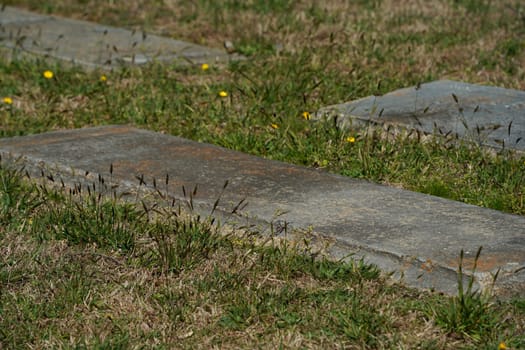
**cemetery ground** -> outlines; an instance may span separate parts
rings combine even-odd
[[[18,0],[16,6],[156,33],[214,47],[229,39],[237,51],[249,58],[226,65],[153,65],[112,71],[89,71],[43,60],[0,60],[0,136],[6,137],[66,128],[124,123],[254,154],[513,213],[524,216],[525,157],[508,150],[495,152],[442,135],[430,136],[366,128],[342,130],[328,122],[310,120],[317,108],[438,79],[451,79],[525,90],[525,8],[517,1],[436,1],[430,2],[358,1],[343,5],[340,1],[314,2],[262,1],[176,2],[55,1],[47,4],[30,0]],[[191,213],[191,199],[171,206],[160,197],[127,202],[101,195],[98,187],[83,193],[66,191],[57,183],[44,184],[24,177],[24,172],[2,165],[0,172],[0,348],[133,348],[137,347],[224,348],[282,347],[287,348],[455,348],[525,348],[525,299],[498,300],[474,292],[466,285],[453,297],[409,289],[382,276],[374,267],[358,262],[334,262],[323,258],[309,242],[307,233],[289,232],[298,238],[291,243],[259,237],[255,233],[221,226]]]

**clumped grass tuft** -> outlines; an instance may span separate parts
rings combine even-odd
[[[29,185],[22,181],[22,177],[23,171],[19,169],[15,169],[4,164],[0,157],[0,184],[1,188],[0,193],[0,225],[5,228],[10,228],[11,224],[16,224],[16,222],[12,222],[19,212],[28,215],[35,209],[43,203],[34,192],[34,185]]]
[[[482,248],[480,247],[477,252],[472,270],[473,274],[469,279],[467,287],[464,287],[463,278],[463,259],[464,253],[462,249],[459,257],[458,278],[458,294],[449,300],[445,305],[432,310],[436,323],[449,332],[453,332],[465,335],[474,339],[479,342],[486,341],[484,338],[496,337],[501,326],[502,314],[498,312],[493,303],[490,295],[474,289],[474,275],[481,252]],[[497,273],[493,280],[497,280]],[[496,332],[489,336],[489,332]]]
[[[64,239],[73,244],[95,244],[102,247],[108,247],[112,249],[128,251],[134,249],[135,235],[138,228],[136,223],[140,221],[138,214],[134,208],[123,203],[118,204],[113,201],[103,197],[101,193],[91,193],[86,196],[76,195],[73,190],[68,196],[58,192],[50,196],[45,195],[48,201],[45,210],[40,210],[33,220],[32,225],[34,233],[40,240],[55,239]]]
[[[178,273],[184,269],[190,268],[209,257],[221,244],[222,238],[217,231],[218,228],[213,224],[213,219],[204,219],[197,215],[184,218],[179,216],[173,217],[162,217],[161,221],[157,221],[146,230],[148,234],[154,242],[154,253],[153,264],[161,267],[162,271],[166,273]]]

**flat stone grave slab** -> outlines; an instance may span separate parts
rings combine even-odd
[[[394,91],[381,96],[370,96],[354,101],[323,108],[316,114],[317,118],[327,117],[332,118],[337,116],[338,121],[342,126],[369,124],[367,123],[396,125],[412,129],[416,129],[428,134],[435,133],[439,135],[450,135],[498,149],[507,148],[525,152],[525,91],[478,85],[446,80],[442,80]]]
[[[411,286],[434,289],[448,293],[456,293],[458,260],[461,248],[465,251],[466,279],[479,246],[483,249],[475,277],[480,288],[487,288],[492,281],[493,274],[500,270],[496,285],[498,293],[503,296],[520,294],[525,296],[525,218],[458,202],[336,175],[322,171],[265,159],[207,144],[126,126],[106,126],[0,139],[0,152],[4,166],[9,162],[22,166],[33,176],[51,174],[56,184],[63,182],[70,185],[96,180],[99,175],[117,185],[120,192],[139,188],[139,179],[143,179],[142,190],[153,190],[154,179],[163,189],[165,177],[169,174],[169,182],[166,191],[175,198],[183,199],[182,185],[189,189],[199,186],[194,201],[197,212],[208,213],[217,199],[222,195],[219,207],[224,214],[244,199],[246,204],[242,217],[223,216],[231,223],[253,222],[263,228],[283,226],[286,221],[290,229],[307,230],[329,238],[334,242],[329,251],[335,258],[364,257],[366,261],[376,264],[386,272],[394,272]],[[223,194],[225,180],[230,183]]]
[[[82,21],[38,14],[6,6],[0,13],[0,46],[4,47],[4,51],[12,57],[29,54],[49,57],[81,65],[88,68],[102,67],[109,68],[135,64],[139,65],[154,62],[175,62],[186,64],[225,62],[236,57],[229,55],[223,51],[181,41],[149,34],[142,31],[134,31]]]

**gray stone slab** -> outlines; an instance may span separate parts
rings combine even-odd
[[[329,251],[338,258],[352,254],[377,264],[385,271],[394,271],[410,285],[425,288],[432,288],[449,293],[456,293],[456,270],[460,249],[465,249],[465,262],[472,263],[479,245],[484,247],[476,277],[481,288],[486,288],[492,274],[501,269],[497,284],[500,295],[525,294],[525,217],[508,214],[427,195],[384,186],[312,169],[264,159],[211,145],[199,143],[180,138],[124,126],[108,126],[47,133],[38,135],[0,139],[0,152],[4,162],[18,158],[33,175],[40,175],[41,170],[69,184],[96,180],[99,174],[109,180],[109,167],[113,165],[112,181],[118,184],[121,191],[136,189],[139,184],[137,178],[142,177],[152,191],[153,177],[161,184],[168,173],[170,178],[168,192],[176,198],[182,198],[181,187],[191,188],[198,184],[198,191],[194,201],[198,210],[207,213],[221,193],[226,179],[230,182],[221,200],[221,209],[225,213],[241,200],[246,199],[245,218],[228,218],[229,222],[256,222],[266,227],[275,220],[286,221],[291,228],[307,229],[336,241]]]
[[[337,116],[339,122],[343,125],[370,123],[385,124],[391,124],[418,130],[428,133],[435,133],[443,135],[456,135],[463,139],[499,149],[505,147],[525,152],[525,92],[522,91],[443,80],[403,89],[397,90],[382,96],[371,96],[354,101],[324,108],[317,113],[317,117],[332,117]]]
[[[223,51],[168,38],[148,34],[141,31],[133,31],[82,21],[37,14],[6,6],[0,13],[0,46],[4,47],[4,52],[12,57],[29,54],[62,60],[90,68],[99,67],[110,68],[133,64],[139,65],[154,62],[177,62],[185,64],[190,63],[206,63],[225,62],[239,57],[229,55]]]

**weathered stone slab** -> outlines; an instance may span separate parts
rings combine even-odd
[[[125,126],[111,126],[55,132],[30,136],[0,139],[0,153],[4,162],[20,157],[30,173],[40,175],[42,168],[46,174],[52,173],[56,182],[74,183],[89,180],[96,181],[99,174],[117,184],[122,192],[137,189],[141,177],[152,192],[153,177],[164,188],[164,178],[169,174],[168,192],[176,198],[183,198],[181,187],[192,188],[198,184],[198,191],[194,201],[198,210],[208,214],[228,179],[229,185],[221,198],[221,210],[227,212],[244,198],[247,204],[244,211],[246,219],[267,226],[276,220],[288,222],[290,227],[298,229],[310,229],[335,241],[330,253],[339,258],[354,254],[378,265],[386,271],[397,271],[412,286],[432,288],[450,293],[456,293],[456,269],[460,249],[465,249],[465,263],[472,264],[478,246],[483,246],[477,277],[481,287],[486,287],[493,273],[501,269],[497,285],[501,295],[525,293],[525,217],[512,215],[427,195],[384,186],[311,169],[268,160],[215,146]],[[245,219],[231,217],[227,220],[241,222]],[[112,163],[114,173],[108,174]]]
[[[10,56],[24,55],[28,54],[51,57],[87,67],[102,67],[109,68],[133,64],[139,65],[154,62],[204,63],[225,62],[234,57],[221,50],[213,49],[181,41],[149,34],[141,31],[133,31],[82,21],[37,14],[6,6],[0,13],[0,44]]]
[[[429,83],[414,87],[397,90],[382,96],[371,96],[350,102],[324,108],[317,113],[318,117],[326,116],[330,117],[337,116],[339,122],[343,125],[368,123],[391,124],[418,130],[428,133],[435,133],[443,135],[452,135],[487,146],[499,148],[505,147],[525,151],[525,92],[522,91],[444,80]]]

